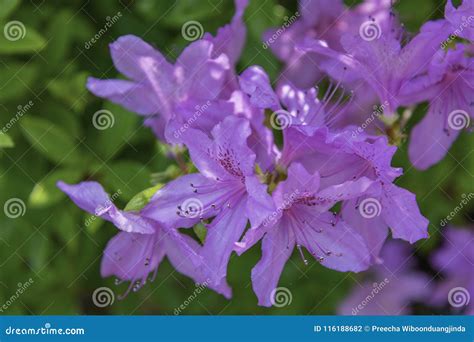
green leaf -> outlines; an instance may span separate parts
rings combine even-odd
[[[14,144],[12,140],[6,133],[0,132],[0,148],[9,148],[14,147]]]
[[[6,18],[12,13],[13,13],[20,3],[20,0],[0,0],[0,21],[1,21]]]
[[[4,25],[4,34],[0,34],[0,54],[21,54],[37,52],[38,51],[45,47],[46,43],[45,39],[33,29],[25,26],[22,22],[15,20],[8,22]]]
[[[202,21],[205,19],[221,15],[223,7],[229,4],[228,0],[224,3],[221,1],[215,0],[205,1],[205,2],[198,0],[189,0],[187,1],[180,1],[175,3],[173,9],[164,18],[164,22],[169,25],[175,27],[181,27],[186,22],[191,20]],[[203,27],[203,32],[207,31],[205,27]]]
[[[110,189],[114,189],[120,194],[119,198],[124,201],[130,201],[136,193],[137,189],[145,189],[150,187],[150,173],[147,167],[135,161],[121,161],[119,162],[111,163],[108,167],[102,170],[105,174],[103,181]]]
[[[55,163],[67,165],[83,165],[87,164],[80,154],[78,145],[74,139],[61,128],[47,120],[33,117],[24,117],[21,121],[21,127],[25,137],[29,141],[33,148]]]
[[[57,203],[59,201],[65,196],[63,192],[58,189],[56,183],[61,180],[67,183],[76,183],[81,179],[82,171],[78,169],[59,169],[49,174],[43,179],[35,185],[28,199],[30,207],[41,207],[50,206]]]
[[[2,89],[0,92],[0,102],[4,102],[22,99],[23,101],[22,105],[26,105],[31,99],[24,99],[25,95],[30,94],[31,90],[34,86],[33,83],[37,78],[39,73],[39,69],[37,65],[30,63],[27,64],[14,62],[5,64],[0,63],[0,84],[2,85]]]
[[[75,251],[79,248],[79,243],[78,234],[81,228],[78,223],[79,216],[83,217],[81,212],[80,214],[77,210],[71,211],[69,207],[76,206],[71,202],[66,205],[62,204],[58,209],[58,213],[55,213],[54,217],[53,226],[56,232],[62,240],[64,246],[71,250]]]
[[[30,239],[27,245],[28,249],[28,255],[29,267],[37,272],[47,266],[48,257],[49,253],[53,250],[52,246],[52,241],[43,237],[36,239]]]
[[[141,192],[137,194],[129,201],[125,207],[124,211],[136,211],[140,210],[146,206],[150,201],[152,197],[163,185],[164,184],[158,184],[153,187],[146,189]]]
[[[81,72],[73,75],[59,79],[54,79],[49,82],[47,87],[50,93],[55,97],[71,107],[75,112],[82,112],[87,104],[84,94],[88,94],[85,86],[88,75],[89,74],[85,72]]]
[[[128,111],[117,105],[107,102],[104,107],[102,114],[110,119],[110,127],[98,130],[97,137],[97,142],[95,145],[99,154],[106,159],[110,159],[121,151],[136,130],[138,121],[139,119],[137,115]],[[91,116],[91,121],[93,125],[98,120],[100,120],[101,113],[98,111]]]
[[[71,37],[76,29],[78,28],[74,26],[75,22],[70,23],[74,19],[74,15],[68,10],[62,10],[54,15],[49,24],[48,31],[46,37],[48,40],[48,47],[41,53],[48,62],[48,67],[54,70],[58,64],[63,63],[66,58],[69,49],[73,42]]]
[[[203,223],[197,223],[193,228],[193,230],[196,235],[199,239],[202,244],[204,244],[207,233],[207,230]]]
[[[79,139],[84,136],[84,134],[80,120],[82,116],[72,111],[65,106],[54,99],[50,99],[49,101],[47,100],[40,103],[37,111],[42,113],[42,117],[62,127],[64,131],[71,135],[77,139]]]
[[[90,214],[86,214],[86,217],[83,223],[83,224],[86,229],[90,234],[94,234],[97,233],[100,228],[105,222],[104,220],[99,217]]]

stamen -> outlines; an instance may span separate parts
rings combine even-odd
[[[304,255],[301,245],[297,244],[296,246],[299,252],[304,264],[307,265],[308,265],[308,262]]]

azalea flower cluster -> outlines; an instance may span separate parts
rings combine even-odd
[[[426,23],[411,42],[401,45],[405,34],[387,0],[367,0],[354,8],[345,8],[342,1],[300,0],[299,18],[283,32],[271,30],[265,36],[276,36],[269,47],[286,65],[274,87],[265,71],[260,66],[250,66],[238,74],[236,66],[245,42],[246,29],[242,19],[248,0],[235,0],[236,11],[231,23],[219,29],[216,35],[206,34],[186,47],[174,63],[167,60],[160,52],[136,36],[123,36],[109,46],[115,67],[126,79],[102,80],[90,78],[87,87],[93,94],[119,104],[141,116],[162,143],[186,148],[196,173],[187,172],[156,190],[143,207],[132,211],[118,209],[98,183],[89,181],[72,186],[61,182],[57,185],[82,209],[113,223],[121,231],[107,244],[101,266],[102,277],[112,276],[130,283],[129,289],[137,290],[154,277],[165,255],[177,270],[230,299],[232,292],[227,280],[227,266],[234,251],[240,255],[261,241],[262,257],[252,270],[252,283],[260,306],[271,306],[281,272],[295,249],[306,265],[311,257],[326,267],[343,272],[360,272],[381,261],[379,254],[390,229],[393,237],[413,243],[428,236],[428,220],[421,215],[414,194],[394,184],[403,171],[390,165],[397,148],[384,133],[401,123],[396,109],[426,101],[430,103],[428,114],[415,128],[410,147],[410,156],[416,167],[425,168],[439,160],[459,133],[458,127],[451,127],[449,113],[455,110],[473,115],[472,45],[468,42],[473,36],[473,26],[466,27],[458,41],[442,51],[441,45],[465,16],[473,13],[473,1],[466,1],[456,9],[448,2],[445,19]],[[205,227],[205,237],[199,241],[181,230],[198,226]],[[361,129],[360,123],[367,119],[375,104],[380,114],[373,123]],[[275,135],[282,136],[282,145],[277,144]],[[379,30],[374,38],[369,34],[372,29]]]

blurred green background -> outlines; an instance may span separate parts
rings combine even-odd
[[[234,12],[232,0],[214,0],[58,1],[0,0],[0,126],[9,128],[0,140],[0,204],[2,208],[12,197],[25,203],[23,215],[12,219],[0,209],[0,307],[16,292],[19,284],[32,279],[33,284],[1,314],[171,314],[197,289],[191,280],[175,272],[166,260],[161,266],[156,281],[121,301],[116,298],[126,291],[127,285],[115,285],[112,278],[102,279],[99,273],[101,254],[107,241],[117,232],[115,227],[99,219],[85,226],[88,216],[56,189],[55,182],[60,179],[72,183],[87,179],[99,180],[110,194],[120,189],[117,205],[121,208],[138,192],[151,186],[154,174],[165,171],[171,163],[149,129],[142,127],[140,117],[90,95],[85,88],[86,76],[108,78],[117,76],[108,51],[108,44],[121,35],[134,34],[153,44],[173,61],[187,43],[181,35],[181,26],[188,20],[199,20],[205,30],[214,34],[217,28],[229,22]],[[332,314],[358,278],[366,276],[327,270],[314,261],[306,267],[296,253],[286,267],[279,284],[291,289],[293,296],[292,304],[282,308],[259,308],[250,283],[250,270],[260,257],[259,245],[241,257],[232,256],[229,268],[229,281],[235,291],[232,300],[227,300],[209,290],[202,291],[181,314]],[[406,141],[401,145],[393,164],[403,167],[406,173],[397,182],[416,194],[422,211],[430,220],[430,238],[415,245],[417,253],[422,261],[438,243],[439,222],[461,201],[463,193],[473,192],[474,155],[472,150],[474,136],[463,133],[442,162],[425,172],[414,171],[407,160]],[[252,0],[246,14],[248,32],[247,43],[238,67],[239,72],[252,64],[260,64],[275,79],[281,67],[269,51],[262,48],[260,38],[264,29],[279,25],[296,10],[296,1]],[[408,30],[415,32],[425,20],[442,17],[444,2],[432,0],[403,0],[395,6]],[[103,131],[97,130],[92,124],[92,114],[103,108],[113,111],[115,118],[115,126]],[[102,285],[113,289],[116,299],[112,306],[97,308],[91,298],[93,291]],[[10,21],[20,21],[26,27],[26,37],[13,43],[5,39],[3,29]],[[472,224],[473,202],[451,221],[457,225]],[[87,44],[119,12],[121,17],[93,44]],[[424,115],[426,105],[420,105],[411,126]]]

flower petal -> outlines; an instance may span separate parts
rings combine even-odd
[[[202,252],[202,256],[204,260],[205,266],[204,272],[209,274],[210,283],[214,286],[225,286],[226,282],[227,266],[235,244],[241,237],[246,227],[248,220],[246,214],[246,203],[245,199],[241,199],[229,208],[225,208],[223,212],[216,216],[210,225],[208,225],[208,230]]]
[[[122,106],[131,111],[141,115],[150,115],[158,113],[160,110],[160,104],[156,100],[155,95],[150,87],[129,81],[116,79],[106,80],[101,80],[90,77],[87,82],[86,88],[95,95],[109,100]]]
[[[235,193],[233,184],[223,183],[206,177],[200,174],[190,174],[178,178],[168,184],[157,191],[145,208],[141,210],[141,215],[159,222],[168,227],[181,228],[191,227],[202,219],[213,217],[226,208],[229,198]]]
[[[311,207],[300,207],[293,212],[300,221],[304,221],[304,225],[299,226],[294,228],[297,243],[305,247],[316,258],[320,261],[323,266],[343,272],[351,271],[358,272],[365,270],[370,266],[370,253],[366,245],[362,236],[346,222],[340,218],[336,218],[330,213],[317,214]]]
[[[162,236],[158,234],[138,234],[134,233],[120,232],[109,241],[105,249],[101,264],[101,273],[102,277],[115,276],[121,280],[132,281],[141,280],[145,282],[150,272],[156,271],[165,254],[165,250],[163,246]]]
[[[273,291],[277,287],[280,276],[286,263],[290,257],[293,251],[295,243],[295,239],[291,230],[287,228],[287,223],[285,218],[276,227],[263,238],[262,245],[262,257],[252,270],[251,275],[253,289],[257,296],[259,305],[269,307],[273,305],[275,298],[272,298]]]
[[[242,91],[250,97],[250,103],[258,108],[264,109],[269,108],[275,110],[279,108],[279,101],[270,83],[270,79],[264,70],[258,66],[253,66],[246,69],[239,77],[239,81]]]
[[[453,142],[455,141],[461,131],[452,129],[447,123],[446,115],[449,114],[448,107],[445,101],[450,101],[444,96],[434,100],[430,105],[428,112],[422,120],[412,130],[410,135],[409,154],[410,160],[417,169],[424,170],[435,164],[445,156]]]
[[[261,225],[275,210],[274,203],[272,197],[268,194],[267,189],[267,185],[261,183],[256,176],[250,176],[245,178],[245,183],[246,187],[248,196],[247,203],[247,213],[252,227],[257,227]]]
[[[383,194],[381,198],[382,209],[381,214],[386,222],[390,227],[394,238],[399,238],[407,241],[413,243],[421,239],[428,237],[428,226],[429,222],[420,212],[417,204],[415,195],[408,191],[391,184],[387,184],[383,186]]]
[[[380,257],[380,252],[388,235],[388,227],[381,216],[377,216],[370,218],[366,218],[360,214],[357,200],[351,200],[344,203],[341,210],[342,218],[347,222],[363,237],[372,257],[372,263],[378,263],[382,261]]]
[[[96,182],[89,181],[80,183],[76,185],[69,185],[61,181],[56,184],[62,191],[66,193],[77,206],[93,215],[98,216],[113,223],[118,228],[123,231],[132,233],[151,234],[155,233],[156,223],[136,213],[118,210],[100,184]]]
[[[201,249],[202,247],[194,240],[190,237],[182,234],[182,242],[186,244],[188,249],[194,251],[195,255],[194,257],[187,252],[183,253],[182,243],[173,239],[168,239],[165,241],[166,255],[170,262],[177,271],[193,279],[195,282],[204,286],[208,286],[215,291],[223,295],[230,300],[232,292],[230,288],[227,284],[219,284],[219,286],[215,286],[210,283],[210,279],[206,277],[206,273],[201,271],[203,270],[196,265],[196,256],[200,257]],[[202,264],[198,266],[202,266]]]

